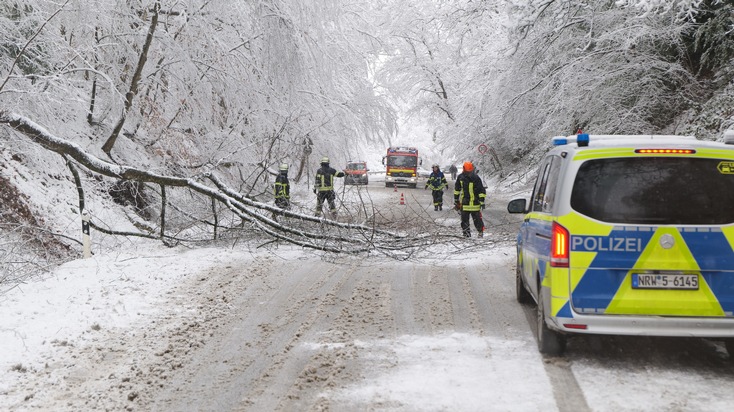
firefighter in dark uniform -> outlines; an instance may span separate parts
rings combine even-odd
[[[426,183],[425,188],[426,189],[430,188],[432,191],[434,211],[438,211],[442,210],[443,198],[443,191],[447,186],[447,181],[443,173],[440,169],[438,164],[434,164],[432,167],[432,172],[428,179]]]
[[[290,205],[290,186],[288,176],[288,164],[281,164],[279,168],[279,173],[276,178],[275,183],[274,190],[275,204],[282,209],[287,209]]]
[[[288,164],[281,164],[279,167],[279,173],[276,177],[274,187],[274,191],[275,205],[284,210],[290,208],[290,186],[288,176]],[[277,213],[273,212],[273,220],[277,220]]]
[[[486,193],[482,180],[475,172],[473,164],[468,161],[464,163],[462,173],[457,176],[454,193],[455,209],[459,210],[461,215],[461,224],[462,232],[465,237],[471,237],[469,219],[471,215],[474,225],[478,232],[478,237],[483,237],[484,225],[481,212],[484,208]]]
[[[337,172],[334,168],[330,167],[328,157],[323,157],[321,160],[321,167],[316,171],[315,183],[313,191],[317,196],[316,216],[321,216],[324,201],[328,201],[330,210],[332,217],[336,217],[336,212],[334,184],[334,177],[343,177],[346,175],[342,171]]]

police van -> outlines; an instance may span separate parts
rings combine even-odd
[[[514,199],[508,205],[508,212],[525,214],[517,239],[516,295],[520,303],[537,303],[538,346],[541,353],[555,355],[564,353],[567,336],[574,334],[603,334],[723,338],[730,353],[734,357],[734,183],[734,136],[725,136],[725,143],[701,141],[689,136],[619,136],[579,134],[553,138],[554,148],[543,157],[530,199]]]

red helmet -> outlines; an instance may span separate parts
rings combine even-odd
[[[467,172],[470,172],[474,170],[474,166],[473,165],[470,161],[466,161],[463,165],[463,170]]]

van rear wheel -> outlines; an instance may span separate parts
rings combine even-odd
[[[566,344],[566,340],[565,336],[549,328],[545,320],[544,307],[544,300],[542,294],[542,289],[539,284],[537,310],[538,334],[538,348],[540,353],[551,356],[560,356],[565,352]]]
[[[529,304],[533,303],[533,298],[525,287],[524,282],[522,278],[522,268],[518,257],[518,261],[516,265],[516,298],[519,303],[524,304]]]

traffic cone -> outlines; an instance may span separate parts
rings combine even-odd
[[[401,192],[400,203],[398,204],[402,205],[405,205],[405,202],[404,193]]]
[[[397,185],[395,184],[393,185],[394,189],[394,192],[397,192]]]

